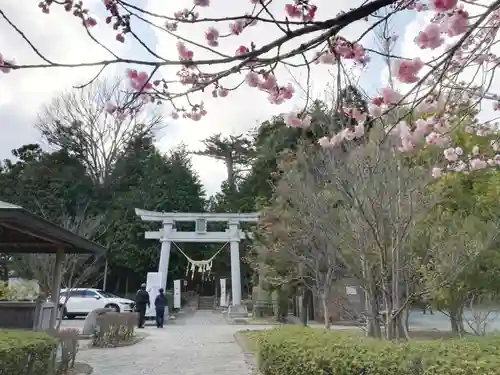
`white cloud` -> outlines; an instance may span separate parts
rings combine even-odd
[[[8,74],[0,74],[0,158],[10,157],[10,150],[25,143],[41,141],[39,134],[33,126],[39,107],[59,92],[70,88],[75,85],[84,83],[95,75],[98,69],[93,68],[60,69],[48,68],[13,71]],[[53,6],[49,15],[45,14],[36,6],[36,2],[27,3],[11,0],[2,1],[1,9],[5,14],[48,59],[60,63],[88,62],[103,59],[110,55],[89,39],[80,21],[70,13],[65,12],[60,6]],[[19,65],[44,63],[15,30],[10,27],[4,19],[0,18],[0,52],[6,59],[13,58]],[[110,44],[112,35],[105,32],[105,24],[101,23],[91,31],[105,44]],[[86,1],[91,8],[100,3],[100,0]],[[114,68],[110,67],[105,73],[113,74]]]

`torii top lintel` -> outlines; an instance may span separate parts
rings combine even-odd
[[[158,221],[163,222],[167,221],[178,222],[192,222],[200,219],[204,219],[208,222],[257,222],[259,217],[259,213],[190,213],[168,212],[163,212],[151,211],[135,208],[136,215],[140,216],[142,221]]]

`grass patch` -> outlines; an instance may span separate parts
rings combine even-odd
[[[275,318],[274,317],[268,318],[257,318],[249,317],[247,321],[247,324],[256,325],[279,325],[282,323],[277,322]]]
[[[247,330],[243,331],[240,331],[235,334],[235,338],[237,342],[245,353],[249,353],[256,354],[258,349],[258,338],[262,331],[260,330]]]

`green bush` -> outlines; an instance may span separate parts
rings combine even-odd
[[[500,375],[500,336],[446,340],[422,341],[412,341],[405,343],[395,343],[348,335],[344,333],[327,331],[313,328],[293,327],[286,327],[250,334],[250,338],[256,340],[259,366],[263,375],[436,375]]]
[[[0,375],[43,375],[48,374],[52,364],[52,360],[56,347],[56,340],[50,336],[44,333],[24,331],[20,331],[0,330]]]

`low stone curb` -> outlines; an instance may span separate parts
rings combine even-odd
[[[69,369],[68,370],[68,375],[91,375],[93,372],[93,367],[90,365],[86,363],[82,362],[75,362],[73,368]]]
[[[236,342],[239,346],[243,352],[245,360],[245,361],[250,368],[251,369],[251,373],[256,374],[260,374],[258,367],[257,359],[255,357],[254,353],[253,353],[248,350],[248,346],[245,337],[240,333],[242,332],[237,332],[234,334],[234,338]]]
[[[100,347],[92,346],[92,342],[93,341],[89,340],[90,342],[85,345],[81,346],[80,349],[87,350],[88,350],[111,349],[130,346],[137,344],[144,340],[145,338],[149,336],[149,334],[142,332],[140,333],[136,333],[136,334],[133,339],[128,342],[120,343],[114,346]]]

